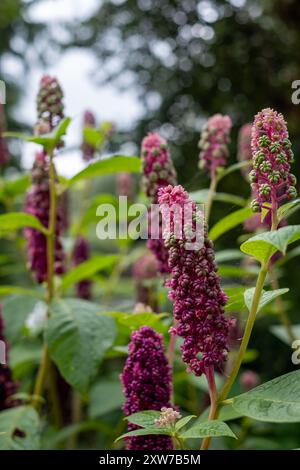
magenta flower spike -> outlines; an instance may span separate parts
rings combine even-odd
[[[252,160],[251,138],[252,132],[252,124],[248,123],[240,128],[238,135],[238,148],[237,157],[240,163],[245,162]],[[241,168],[241,172],[245,179],[248,179],[250,170],[250,165],[245,167]]]
[[[116,185],[117,195],[120,196],[126,196],[130,202],[133,200],[134,186],[134,181],[133,177],[131,173],[124,172],[122,173],[117,174],[116,181]]]
[[[150,327],[144,326],[132,333],[129,348],[129,353],[121,378],[123,385],[125,399],[125,403],[123,409],[126,417],[140,411],[149,410],[154,410],[161,411],[162,407],[170,408],[171,384],[171,374],[169,365],[163,349],[162,336],[157,333]],[[172,439],[168,436],[154,435],[147,435],[145,436],[135,436],[126,438],[126,448],[129,450],[173,450]],[[129,422],[127,430],[132,431],[139,427]]]
[[[38,121],[35,130],[38,135],[44,134],[49,132],[56,127],[64,116],[63,93],[57,78],[46,75],[45,74],[40,81],[40,88],[37,97],[37,109]]]
[[[291,164],[294,159],[286,124],[283,115],[272,109],[268,108],[258,113],[255,117],[252,129],[252,138],[253,168],[249,175],[252,188],[256,198],[252,201],[252,207],[255,212],[259,212],[263,208],[268,209],[272,214],[272,219],[281,204],[296,197],[297,193],[295,188],[296,180],[295,176],[290,172]]]
[[[188,367],[188,371],[198,376],[206,374],[213,369],[221,370],[227,357],[229,328],[231,321],[224,316],[224,307],[227,301],[227,297],[221,288],[216,264],[214,260],[213,242],[207,237],[207,229],[203,219],[203,215],[198,211],[195,203],[191,200],[182,186],[168,186],[159,190],[159,203],[164,217],[164,211],[170,211],[170,226],[165,235],[165,244],[169,251],[169,265],[171,272],[171,278],[166,281],[166,286],[170,288],[169,297],[174,303],[173,309],[175,321],[175,326],[170,330],[175,334],[183,338],[182,353],[182,358]],[[183,217],[185,205],[191,208],[193,216],[193,224],[197,220],[201,222],[203,233],[203,244],[193,249],[186,249],[187,233],[187,226]],[[177,237],[175,230],[180,221],[183,227],[182,238]],[[175,218],[179,216],[175,208],[182,208],[181,221]]]
[[[3,133],[6,129],[5,128],[5,123],[4,108],[2,104],[0,104],[0,166],[4,165],[8,162],[9,158],[9,154],[7,144],[5,139],[2,135],[2,131]]]
[[[212,180],[215,176],[218,168],[225,166],[229,154],[228,145],[230,142],[230,133],[232,125],[231,118],[226,115],[216,114],[209,118],[202,131],[199,143],[200,154],[199,155],[199,167],[202,169],[206,169],[210,174]]]
[[[49,171],[49,157],[42,152],[36,154],[36,158],[32,170],[32,185],[27,194],[25,206],[25,212],[33,215],[38,218],[45,227],[48,227],[50,202],[49,179],[48,173]],[[37,282],[41,283],[47,280],[47,243],[45,235],[34,229],[29,227],[24,229],[24,234],[27,241],[27,252],[29,269],[34,272]],[[60,238],[63,227],[63,220],[60,209],[58,206],[57,216],[55,246],[55,262],[54,267],[56,275],[64,273],[64,253]]]
[[[0,411],[10,408],[17,405],[18,403],[17,401],[12,399],[12,395],[14,395],[17,391],[18,385],[13,381],[12,377],[12,373],[10,368],[8,364],[8,352],[9,346],[5,338],[4,333],[4,322],[2,317],[0,313],[0,340],[4,343],[5,347],[6,357],[6,364],[0,364]]]
[[[168,151],[167,142],[158,133],[151,133],[143,139],[141,156],[143,164],[143,170],[142,187],[152,203],[157,205],[158,192],[159,188],[164,187],[170,184],[174,185],[177,181],[177,175]],[[149,237],[147,244],[148,248],[153,252],[157,259],[159,264],[159,270],[161,274],[169,274],[168,257],[168,252],[165,247],[162,237],[161,224],[160,221],[159,234],[159,238],[153,238]],[[154,212],[149,212],[149,234],[151,225],[156,218]]]
[[[95,148],[87,142],[86,141],[83,135],[83,139],[81,147],[83,160],[88,161],[89,161],[94,158],[95,152]],[[96,120],[94,115],[91,111],[87,110],[84,112],[83,121],[83,128],[94,128],[96,124]]]
[[[88,242],[84,237],[80,236],[76,240],[73,252],[73,256],[74,266],[77,266],[86,261],[90,258],[90,248]],[[76,284],[76,289],[77,297],[87,300],[91,300],[91,285],[92,285],[90,280],[86,279],[87,280],[83,280]]]

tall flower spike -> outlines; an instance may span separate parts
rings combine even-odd
[[[49,169],[49,161],[48,156],[41,152],[36,155],[32,171],[32,185],[27,194],[25,206],[25,212],[33,215],[38,218],[44,227],[48,227],[50,202],[49,179],[48,173]],[[25,228],[24,233],[28,248],[27,252],[29,269],[35,272],[37,282],[41,283],[47,280],[47,244],[46,237],[38,231],[32,228]],[[56,274],[62,274],[64,270],[63,266],[64,260],[64,254],[62,245],[60,240],[60,236],[62,231],[62,219],[60,207],[58,205],[55,244],[55,261],[54,268]]]
[[[291,164],[294,158],[286,124],[283,115],[272,109],[267,108],[256,114],[252,129],[252,138],[253,168],[249,175],[255,197],[252,203],[252,207],[255,213],[263,208],[270,209],[272,214],[276,213],[277,209],[283,202],[295,198],[297,194],[295,187],[296,179],[294,175],[290,173]]]
[[[9,159],[9,154],[6,141],[2,134],[5,130],[5,123],[4,108],[2,104],[0,102],[0,166],[2,166],[6,164]]]
[[[88,242],[84,237],[81,236],[77,238],[75,244],[73,254],[74,265],[77,266],[84,262],[88,260],[90,256],[90,248]],[[91,281],[86,279],[87,280],[83,280],[76,284],[76,289],[77,297],[87,300],[91,300]]]
[[[44,75],[40,82],[40,88],[37,97],[37,109],[38,121],[35,130],[38,135],[44,134],[49,132],[56,127],[64,116],[63,93],[60,85],[57,79],[48,75]]]
[[[170,211],[170,226],[165,235],[165,244],[169,251],[169,264],[171,271],[171,279],[167,280],[166,286],[170,288],[169,298],[174,302],[174,315],[176,323],[171,331],[185,339],[181,347],[183,361],[188,365],[188,370],[198,376],[205,372],[210,367],[220,370],[227,356],[227,342],[231,320],[224,318],[224,307],[228,298],[220,287],[220,279],[216,272],[217,268],[214,258],[213,244],[207,235],[207,228],[204,222],[202,213],[198,210],[195,203],[191,200],[182,186],[169,186],[159,190],[159,202],[163,216],[167,217],[166,211]],[[187,249],[186,241],[189,241],[190,223],[184,220],[184,213],[188,206],[193,217],[192,230],[195,234],[196,227],[202,226],[203,234],[203,243],[202,247],[195,245],[195,249]],[[179,222],[182,226],[182,238],[179,238],[176,232]],[[178,216],[178,207],[182,209]],[[181,221],[177,217],[181,217]]]
[[[123,384],[125,399],[123,410],[126,416],[136,412],[147,410],[155,410],[159,411],[164,407],[170,408],[171,384],[171,377],[170,368],[163,349],[162,336],[157,333],[150,327],[145,326],[132,333],[129,348],[129,353],[121,378]],[[130,437],[126,439],[126,448],[129,450],[173,450],[171,437],[166,436],[152,435]],[[137,426],[130,423],[128,425],[128,431],[137,430]]]
[[[156,258],[152,252],[146,252],[141,255],[136,261],[133,266],[132,273],[133,277],[135,281],[137,294],[137,302],[150,306],[153,310],[157,310],[157,293],[154,285],[150,285],[149,281],[157,279],[159,270],[158,262]]]
[[[158,192],[159,188],[164,187],[170,184],[174,185],[177,181],[177,175],[168,151],[167,142],[158,133],[151,133],[145,137],[142,143],[142,149],[141,156],[143,164],[143,172],[142,185],[143,189],[153,204],[157,204]],[[162,237],[161,223],[160,221],[159,236],[157,239],[149,237],[147,244],[148,248],[154,253],[159,263],[159,271],[163,274],[169,273],[168,260],[168,253],[164,245]],[[148,220],[149,228],[149,235],[151,225],[156,218],[154,212],[150,211]]]
[[[89,161],[94,158],[95,152],[95,148],[86,141],[83,134],[83,139],[81,147],[83,160],[88,161]],[[87,110],[84,112],[83,121],[83,128],[94,128],[96,124],[95,116],[94,115],[91,111]]]
[[[229,116],[220,114],[216,114],[209,118],[202,131],[199,143],[200,155],[199,167],[205,169],[210,172],[211,177],[214,177],[218,168],[225,166],[229,154],[228,147],[230,140],[230,133],[232,125],[232,122]]]
[[[4,324],[3,319],[0,311],[0,340],[4,346],[4,352],[6,364],[0,364],[0,411],[2,411],[18,404],[16,400],[12,400],[12,396],[16,393],[18,387],[16,383],[13,381],[12,376],[11,370],[8,364],[8,349],[9,345],[6,341],[4,334]]]
[[[251,140],[252,128],[252,124],[247,123],[242,126],[239,131],[238,138],[238,149],[237,158],[241,163],[250,161],[252,159]],[[241,168],[241,172],[244,178],[248,180],[250,169],[250,165]]]

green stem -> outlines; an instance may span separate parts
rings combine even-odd
[[[217,178],[215,173],[214,172],[211,176],[211,181],[209,189],[208,194],[206,205],[206,220],[207,224],[209,223],[209,219],[211,211],[212,205],[216,190],[217,186]]]

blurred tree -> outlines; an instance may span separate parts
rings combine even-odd
[[[266,106],[272,106],[284,113],[288,120],[292,117],[297,118],[289,123],[291,134],[299,124],[300,109],[291,103],[291,82],[300,77],[299,48],[300,43],[299,18],[299,6],[297,0],[280,1],[258,0],[109,0],[99,3],[97,11],[81,24],[77,23],[71,26],[72,36],[71,46],[86,47],[93,51],[99,62],[95,74],[95,80],[113,82],[121,88],[135,87],[146,109],[144,115],[137,123],[131,137],[138,143],[146,132],[154,128],[159,129],[174,145],[173,152],[181,181],[189,180],[195,173],[197,157],[197,140],[204,117],[216,112],[229,113],[237,127],[250,120],[257,111]]]

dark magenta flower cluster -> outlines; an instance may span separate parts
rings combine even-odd
[[[203,216],[182,186],[168,186],[159,190],[159,202],[163,216],[167,218],[166,211],[170,212],[170,225],[165,233],[165,244],[169,251],[169,264],[171,271],[171,278],[166,281],[166,286],[170,288],[169,298],[174,302],[174,313],[175,325],[170,331],[185,339],[181,347],[183,360],[188,366],[188,370],[198,376],[206,372],[207,367],[214,367],[217,371],[221,369],[226,358],[228,349],[227,342],[231,320],[226,318],[224,314],[224,308],[227,298],[220,285],[220,279],[217,273],[217,268],[214,258],[214,250],[212,241],[208,238]],[[201,224],[203,243],[195,244],[195,249],[187,249],[186,241],[193,241],[193,235],[188,234],[196,231]],[[189,206],[192,219],[192,228],[190,221],[184,220],[184,214]],[[179,223],[183,227],[181,239],[176,232]],[[182,209],[181,214],[178,215],[178,207]],[[181,216],[182,220],[176,218]]]
[[[57,78],[46,75],[45,74],[40,81],[40,86],[37,98],[37,108],[38,122],[36,126],[36,133],[39,135],[47,133],[56,127],[64,116],[63,93]]]
[[[94,158],[95,153],[95,149],[93,145],[89,144],[83,136],[83,140],[81,145],[82,155],[83,160],[88,161],[89,161]],[[96,124],[95,116],[94,115],[91,111],[87,110],[84,112],[83,119],[83,129],[86,128],[94,128]]]
[[[33,215],[38,218],[41,223],[47,228],[49,221],[50,195],[49,184],[49,157],[40,151],[36,156],[32,171],[32,184],[27,194],[25,208],[25,212]],[[29,227],[24,229],[24,234],[27,241],[28,248],[27,252],[29,269],[35,273],[37,282],[41,283],[47,280],[47,243],[45,235],[34,229]],[[56,274],[62,274],[64,270],[64,253],[60,238],[64,225],[60,207],[58,207],[57,214],[55,246],[55,258],[54,269]]]
[[[232,122],[229,116],[220,114],[216,114],[209,118],[202,130],[201,137],[199,143],[200,154],[199,155],[199,166],[201,169],[205,169],[210,172],[211,178],[214,177],[218,168],[225,166],[228,156],[229,156],[228,145],[230,141],[230,133],[232,125]]]
[[[90,247],[88,242],[82,235],[76,239],[73,252],[73,258],[74,266],[77,266],[86,261],[90,258]],[[76,291],[77,297],[87,300],[91,300],[91,280],[85,279],[76,284]]]
[[[255,117],[252,129],[252,138],[253,168],[249,175],[250,180],[255,197],[252,203],[252,207],[255,213],[264,208],[269,209],[274,213],[281,204],[296,197],[297,193],[295,186],[296,182],[296,178],[290,171],[294,158],[286,124],[283,115],[272,109],[268,108],[258,113]]]
[[[129,348],[129,353],[121,378],[124,387],[125,403],[123,409],[126,416],[130,415],[137,412],[147,410],[155,410],[159,411],[164,407],[170,408],[171,384],[171,374],[169,365],[163,349],[162,336],[157,333],[150,327],[145,326],[132,333]],[[129,450],[173,450],[172,439],[168,436],[152,435],[135,436],[126,438],[126,448]],[[138,428],[135,424],[128,423],[128,430],[131,431]]]
[[[252,130],[252,124],[248,123],[242,126],[239,131],[238,136],[238,148],[237,157],[240,163],[246,162],[250,162],[252,158],[251,140]],[[244,178],[248,180],[248,176],[250,171],[250,165],[241,168],[241,172]]]
[[[158,133],[151,133],[143,139],[141,156],[143,165],[143,170],[142,187],[152,203],[157,205],[158,189],[171,184],[173,185],[177,183],[177,175],[167,147],[167,142]],[[164,245],[162,238],[161,222],[160,221],[159,234],[158,238],[153,238],[149,237],[147,244],[148,248],[153,252],[157,259],[159,264],[159,271],[163,274],[169,273],[168,260],[168,253]],[[154,212],[150,211],[148,220],[149,228],[149,235],[151,232],[151,224],[156,218]]]
[[[12,395],[14,395],[17,391],[18,385],[13,381],[12,377],[12,373],[10,368],[7,362],[8,360],[8,350],[9,346],[5,338],[4,331],[4,322],[0,312],[0,341],[2,341],[5,346],[6,364],[0,364],[0,411],[2,411],[18,404],[16,400],[12,399]]]

